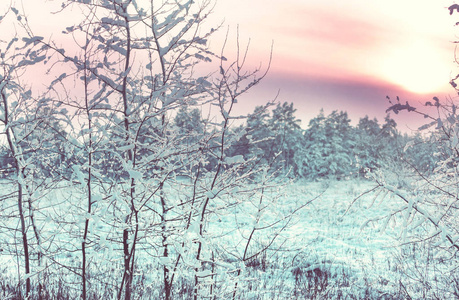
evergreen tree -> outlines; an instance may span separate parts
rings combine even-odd
[[[10,150],[5,146],[7,145],[0,145],[0,178],[5,178],[14,173],[15,167],[15,161]]]
[[[376,169],[380,166],[380,162],[382,151],[383,144],[380,139],[381,129],[376,118],[371,120],[368,116],[364,116],[366,117],[360,119],[355,132],[355,154],[357,162],[357,167],[359,174],[364,174],[369,171],[372,171]]]
[[[322,177],[334,177],[339,178],[350,175],[353,171],[354,159],[354,149],[355,143],[353,139],[353,129],[350,124],[350,120],[346,112],[342,112],[333,111],[330,115],[325,118],[322,110],[318,116],[310,121],[309,126],[304,135],[305,139],[305,146],[301,155],[303,156],[302,175],[311,179]]]
[[[246,154],[247,158],[254,156],[259,160],[259,162],[267,163],[271,161],[275,153],[271,147],[272,144],[273,134],[270,129],[268,124],[270,116],[269,112],[266,106],[256,106],[253,113],[248,115],[247,120],[247,134],[242,138],[246,143],[244,147],[247,149]]]
[[[196,108],[190,110],[188,106],[183,105],[179,107],[177,114],[174,119],[175,125],[180,129],[180,133],[187,136],[192,135],[198,135],[204,133],[204,122],[203,122],[200,110]]]
[[[405,143],[404,152],[404,158],[411,168],[415,168],[417,172],[428,175],[431,175],[437,166],[441,159],[441,155],[436,155],[442,152],[436,143],[436,138],[434,133],[432,133],[426,137],[421,136],[418,132],[414,136],[410,137],[408,141]]]
[[[293,103],[284,102],[283,104],[278,104],[276,108],[272,111],[272,116],[268,123],[269,129],[272,131],[274,138],[272,142],[271,152],[271,156],[279,152],[281,160],[277,162],[277,166],[285,172],[293,171],[293,175],[297,175],[299,169],[295,160],[295,154],[302,146],[303,138],[302,136],[303,132],[300,126],[301,120],[297,119],[295,116],[296,109],[293,108]]]

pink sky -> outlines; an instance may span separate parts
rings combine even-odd
[[[376,1],[360,0],[217,0],[213,14],[208,21],[209,26],[214,26],[224,19],[233,38],[238,25],[242,44],[251,39],[249,59],[253,66],[266,65],[269,59],[271,43],[275,42],[271,70],[265,80],[245,97],[245,103],[240,103],[240,113],[246,113],[258,105],[274,98],[280,89],[278,101],[294,102],[298,115],[305,129],[309,119],[317,115],[322,107],[327,115],[334,109],[347,111],[355,123],[366,114],[382,121],[387,107],[386,95],[412,101],[425,101],[437,96],[442,99],[454,94],[454,90],[448,86],[449,79],[457,73],[454,58],[455,21],[459,21],[459,15],[449,16],[447,8],[452,2],[444,0],[435,1],[393,0]],[[55,32],[56,26],[63,27],[68,26],[68,15],[45,15],[39,11],[48,13],[51,8],[59,7],[61,1],[23,0],[25,10],[30,16],[31,25],[39,36]],[[418,117],[406,115],[397,119],[400,129],[406,131],[405,120],[413,127],[424,120],[412,121]],[[223,28],[211,45],[214,51],[218,51],[227,28]],[[229,49],[235,49],[234,39],[230,39]]]
[[[238,23],[242,39],[251,39],[252,60],[255,64],[268,58],[271,41],[274,40],[274,57],[270,72],[265,81],[246,97],[256,104],[275,96],[280,88],[279,101],[293,101],[298,110],[297,114],[303,121],[303,127],[307,126],[308,119],[318,114],[320,108],[324,108],[326,114],[335,109],[348,111],[354,122],[366,114],[382,121],[387,107],[386,95],[412,101],[424,101],[436,95],[444,99],[455,92],[447,83],[457,71],[454,62],[454,45],[450,42],[455,39],[454,26],[459,17],[449,15],[447,8],[452,2],[443,0],[439,1],[388,0],[378,1],[350,0],[346,1],[336,0],[315,1],[311,0],[219,0],[215,8],[215,19],[225,16],[225,23],[233,29]],[[395,118],[404,131],[406,120],[412,128],[424,121],[405,114]]]

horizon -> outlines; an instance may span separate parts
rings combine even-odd
[[[210,39],[210,50],[219,51],[228,31],[228,44],[226,48],[230,59],[235,57],[237,35],[242,50],[250,43],[247,65],[252,68],[261,67],[262,71],[266,69],[272,53],[272,61],[267,75],[261,83],[243,96],[235,113],[244,114],[275,98],[278,102],[293,102],[303,128],[323,109],[326,115],[335,110],[346,111],[353,122],[367,115],[380,121],[384,119],[389,104],[385,96],[400,99],[418,107],[435,96],[444,101],[454,96],[455,91],[448,83],[456,73],[457,66],[454,61],[455,15],[450,16],[447,7],[453,3],[443,1],[439,3],[419,3],[412,1],[399,2],[392,0],[382,3],[370,3],[360,0],[352,0],[345,3],[335,0],[318,3],[311,1],[289,0],[281,2],[256,0],[249,2],[241,0],[216,0],[212,13],[205,23],[205,27],[216,26],[224,21],[223,28]],[[72,9],[63,14],[50,14],[60,7],[58,1],[46,1],[41,4],[37,1],[23,0],[21,4],[36,35],[58,37],[64,45],[67,41],[59,34],[62,29],[73,24],[70,15],[79,9]],[[399,131],[410,132],[424,123],[422,118],[405,113],[391,115],[398,123]],[[48,22],[42,22],[45,16]]]
[[[393,0],[382,3],[370,3],[359,0],[342,2],[335,0],[323,2],[288,0],[281,3],[256,0],[249,3],[241,0],[230,1],[223,0],[216,3],[213,19],[226,15],[225,23],[231,30],[238,27],[243,45],[250,39],[249,58],[254,66],[267,63],[272,40],[274,44],[273,60],[266,78],[244,97],[253,107],[274,98],[279,91],[278,102],[293,102],[297,112],[297,117],[302,120],[302,127],[306,128],[309,120],[317,115],[322,108],[326,114],[336,110],[347,111],[352,121],[367,115],[380,121],[384,119],[389,104],[386,95],[394,99],[398,96],[403,103],[407,102],[418,107],[435,96],[444,101],[456,95],[449,82],[457,73],[457,66],[454,61],[455,49],[454,43],[456,15],[449,16],[448,8],[452,3],[447,1],[433,2],[397,1]],[[397,115],[390,114],[398,123],[399,131],[410,132],[425,123],[422,117],[403,112]]]

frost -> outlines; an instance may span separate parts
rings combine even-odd
[[[40,62],[46,59],[46,55],[42,55],[44,56],[39,56],[35,58],[32,60],[23,60],[18,63],[18,67],[24,67],[22,66],[32,65]]]
[[[438,121],[433,121],[433,122],[423,125],[418,128],[418,130],[425,130],[431,127],[436,124],[438,124]]]
[[[441,129],[443,126],[443,122],[440,117],[439,119],[438,117],[437,121],[437,125],[436,129]]]
[[[205,193],[206,197],[209,197],[207,198],[211,199],[215,198],[218,194],[219,192],[215,189],[212,190]]]
[[[127,50],[124,48],[118,45],[111,45],[111,47],[110,48],[124,56],[128,55],[127,54]]]
[[[75,27],[73,26],[69,26],[71,27],[66,27],[66,32],[69,33],[73,31],[74,31]]]
[[[165,265],[170,265],[171,263],[172,262],[170,257],[159,257],[160,264]]]
[[[212,85],[209,81],[208,82],[206,77],[205,77],[200,77],[195,81],[202,86],[207,87],[213,86]]]
[[[11,46],[17,41],[18,41],[18,38],[13,38],[8,44],[7,49],[6,47],[7,52]]]
[[[64,73],[62,74],[56,79],[52,81],[51,85],[53,85],[58,82],[63,80],[67,75],[68,74]]]
[[[111,195],[111,197],[114,201],[122,199],[121,198],[121,197],[118,191],[116,189]]]
[[[107,239],[105,235],[101,235],[103,236],[100,236],[99,240],[99,244],[101,247],[105,247],[107,243]]]
[[[34,276],[36,273],[27,273],[29,274],[24,274],[23,278],[21,279],[26,280]]]
[[[164,56],[169,50],[170,49],[166,47],[164,48],[162,47],[158,49],[159,54],[160,56]]]
[[[206,62],[210,62],[212,61],[211,59],[200,54],[197,53],[196,52],[195,57]]]
[[[27,38],[25,37],[21,39],[25,42],[25,44],[26,46],[32,43],[34,43],[34,45],[39,44],[37,43],[44,39],[44,38],[40,36],[36,36],[31,38]]]
[[[231,271],[236,269],[237,268],[233,265],[232,264],[220,261],[217,261],[213,263],[215,263],[215,264],[225,268],[231,270]]]
[[[225,158],[225,162],[228,164],[240,164],[245,162],[244,157],[241,155],[237,155],[232,157],[227,157]]]
[[[197,221],[195,221],[191,223],[187,231],[189,233],[193,235],[194,233],[195,235],[199,234],[200,229],[199,222]]]
[[[113,80],[108,77],[104,75],[98,75],[98,76],[100,79],[101,80],[107,84],[111,87],[113,88],[117,86],[117,85]]]
[[[119,76],[119,78],[123,78],[127,76],[129,73],[131,69],[131,67],[128,68],[128,69],[122,72]]]
[[[405,152],[411,147],[413,147],[415,141],[414,140],[410,140],[412,141],[407,142],[403,150]]]
[[[143,175],[141,172],[133,170],[128,170],[128,172],[130,176],[130,178],[137,180],[141,179]]]
[[[135,146],[135,144],[130,144],[128,145],[119,147],[118,150],[121,151],[127,151],[133,149]]]
[[[108,24],[116,26],[122,26],[122,27],[126,26],[126,24],[124,20],[120,19],[116,20],[111,18],[105,17],[104,16],[101,20],[102,23]]]
[[[205,270],[197,272],[196,271],[196,276],[199,277],[206,277],[212,275],[212,272],[209,270]]]
[[[81,171],[79,167],[80,166],[75,165],[73,166],[72,167],[74,176],[76,176],[81,185],[85,185],[86,183],[85,177]]]
[[[454,148],[458,147],[459,141],[458,137],[455,133],[452,138],[452,147]]]
[[[80,142],[73,137],[70,137],[69,140],[70,143],[74,146],[80,147],[81,146]]]

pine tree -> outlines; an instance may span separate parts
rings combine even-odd
[[[303,157],[303,169],[302,173],[306,177],[312,179],[333,177],[338,178],[349,176],[353,173],[355,141],[353,139],[353,130],[346,112],[341,112],[333,111],[329,116],[325,117],[322,110],[319,115],[311,120],[308,128],[305,132],[305,147],[301,154]]]

